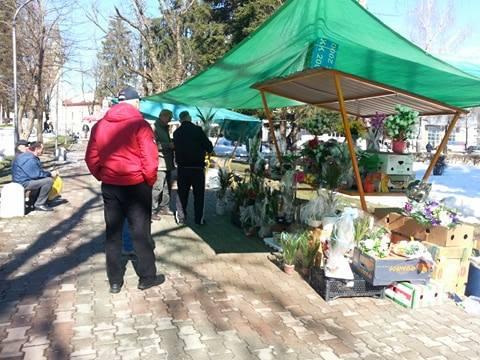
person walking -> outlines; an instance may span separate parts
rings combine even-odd
[[[123,285],[122,246],[122,231],[127,218],[135,254],[139,260],[136,269],[139,276],[138,287],[141,291],[160,284],[164,281],[164,276],[157,276],[156,271],[154,251],[154,243],[151,236],[152,185],[156,182],[158,163],[158,152],[153,131],[150,126],[143,118],[139,110],[139,96],[136,90],[130,86],[118,93],[119,104],[113,106],[98,123],[93,126],[87,148],[85,160],[90,171],[95,178],[102,182],[101,188],[104,205],[104,213],[106,225],[106,240],[105,244],[107,275],[110,285],[110,293],[119,293]]]
[[[158,149],[159,157],[159,163],[157,175],[157,179],[153,187],[153,191],[152,208],[153,212],[152,216],[152,220],[160,220],[162,215],[170,215],[172,214],[169,208],[172,180],[172,172],[174,169],[174,154],[173,150],[174,146],[169,134],[169,123],[172,118],[172,112],[164,108],[155,122],[155,137]]]
[[[177,211],[177,223],[185,223],[187,216],[187,211],[188,199],[190,188],[193,188],[194,204],[194,219],[196,224],[199,225],[205,224],[203,211],[204,207],[205,177],[204,169],[205,165],[205,155],[213,151],[213,145],[205,134],[201,128],[191,123],[191,118],[188,111],[182,111],[179,116],[181,124],[179,128],[173,133],[173,138],[177,168],[177,175],[178,195],[181,203],[182,211]]]

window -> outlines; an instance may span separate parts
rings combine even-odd
[[[426,128],[428,132],[428,142],[434,147],[438,146],[440,144],[444,131],[442,126],[427,126]]]

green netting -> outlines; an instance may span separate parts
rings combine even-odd
[[[353,0],[290,0],[255,32],[208,69],[178,87],[164,93],[151,96],[148,100],[203,106],[210,106],[241,109],[262,108],[262,103],[258,91],[251,88],[253,84],[303,71],[306,67],[308,48],[319,39],[325,39],[337,45],[336,58],[332,68],[367,79],[394,87],[457,107],[471,107],[480,105],[480,80],[444,62],[429,55],[390,29]],[[268,95],[269,106],[278,107],[299,104],[293,101],[272,95]]]

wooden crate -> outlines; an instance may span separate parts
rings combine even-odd
[[[468,277],[469,263],[470,265],[469,259],[472,253],[472,245],[464,247],[444,247],[428,242],[422,243],[427,247],[428,251],[432,254],[435,264],[432,274],[432,278],[443,285],[444,290],[463,295]]]

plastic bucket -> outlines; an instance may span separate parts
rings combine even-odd
[[[471,295],[475,296],[480,297],[480,266],[471,262],[470,261],[468,280],[465,292],[466,297],[467,296],[471,296]]]

